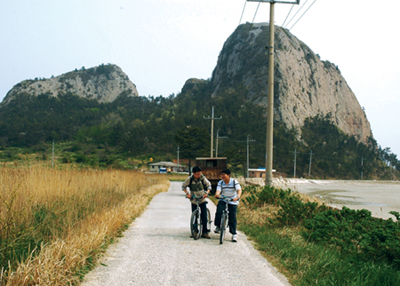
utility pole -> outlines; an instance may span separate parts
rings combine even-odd
[[[294,152],[293,152],[295,156],[294,159],[294,179],[296,176],[296,160],[297,150],[296,148]]]
[[[257,140],[249,140],[250,135],[247,135],[247,178],[249,178],[249,142],[253,142]]]
[[[54,168],[54,140],[53,138],[52,151],[52,168]]]
[[[392,157],[390,162],[391,168],[391,177],[392,179],[391,180],[393,181],[393,164]]]
[[[211,143],[210,158],[213,158],[213,135],[214,123],[214,119],[222,119],[222,116],[218,117],[220,118],[215,118],[214,115],[214,106],[212,106],[212,114],[211,118],[210,116],[207,117],[203,116],[203,119],[211,119]]]
[[[219,133],[220,129],[217,130],[216,143],[216,158],[218,158],[218,148],[219,138],[222,139],[226,139],[229,137],[225,136],[219,136]]]
[[[310,156],[309,171],[308,176],[310,177],[311,168],[312,160],[312,151],[311,149]]]
[[[178,144],[177,151],[177,173],[179,173],[179,146]]]
[[[259,0],[246,0],[249,2],[269,2],[270,4],[269,36],[268,57],[269,62],[268,73],[268,90],[267,113],[267,128],[266,151],[266,185],[272,185],[272,175],[273,153],[273,117],[274,90],[274,9],[275,3],[294,4],[299,4],[300,0],[291,1]]]
[[[361,181],[363,178],[363,156],[361,159]]]

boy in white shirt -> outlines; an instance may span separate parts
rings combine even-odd
[[[240,197],[242,193],[241,187],[237,180],[229,178],[231,173],[229,169],[226,169],[221,172],[221,179],[218,183],[215,198],[220,198],[222,195],[233,200],[228,202],[229,218],[229,229],[232,236],[232,241],[237,243],[237,234],[236,230],[237,226],[236,214],[239,201]],[[220,230],[219,226],[220,226],[221,217],[222,213],[226,206],[227,201],[221,199],[218,204],[214,222],[216,227],[215,232],[217,234]]]

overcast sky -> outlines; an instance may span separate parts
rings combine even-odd
[[[205,79],[210,78],[223,44],[239,23],[245,2],[246,6],[241,23],[253,21],[258,3],[241,0],[144,0],[0,0],[0,101],[16,83],[26,79],[56,76],[83,66],[87,68],[109,63],[119,65],[136,85],[140,95],[167,95],[179,93],[186,80],[192,77]],[[336,64],[360,103],[364,107],[375,138],[382,147],[391,147],[392,151],[400,156],[400,61],[398,27],[398,13],[400,4],[398,0],[375,1],[369,0],[338,0],[334,1],[318,0],[302,0],[293,9],[288,19],[304,4],[303,8],[286,27],[323,59]],[[282,26],[292,4],[276,4],[275,24]],[[269,22],[269,3],[262,3],[253,22]],[[314,4],[292,29],[295,22],[312,3]]]

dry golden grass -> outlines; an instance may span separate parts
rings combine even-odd
[[[274,218],[275,217],[275,213],[279,210],[279,207],[272,205],[265,204],[262,206],[255,209],[250,208],[244,204],[240,204],[239,209],[240,207],[240,221],[243,221],[247,224],[261,225],[265,224],[268,219],[270,218]],[[246,194],[241,197],[246,198]]]
[[[93,261],[110,242],[136,217],[142,212],[152,197],[159,192],[168,190],[169,182],[164,177],[126,171],[110,170],[64,171],[48,169],[37,166],[19,169],[0,168],[0,183],[2,187],[0,192],[0,264],[0,285],[68,285],[76,283],[80,278],[76,274],[87,266],[88,261]]]
[[[190,175],[186,174],[174,174],[170,173],[170,174],[163,175],[168,179],[171,181],[185,181],[188,177]]]
[[[278,211],[279,207],[269,204],[264,203],[263,205],[258,207],[255,209],[244,203],[247,197],[252,194],[247,192],[243,192],[241,199],[242,203],[239,204],[240,215],[238,216],[239,224],[242,222],[248,224],[260,225],[264,225],[269,218],[274,218],[277,211]],[[258,192],[264,187],[258,186],[256,191]],[[245,188],[246,184],[244,181],[241,186]]]

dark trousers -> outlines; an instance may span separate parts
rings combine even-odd
[[[203,228],[202,233],[204,234],[209,232],[209,230],[207,228],[207,202],[205,202],[199,205],[201,210],[201,219],[203,226]],[[197,205],[195,204],[191,204],[192,208],[192,213],[197,207]]]
[[[229,216],[229,230],[231,234],[238,234],[236,233],[237,223],[236,217],[237,209],[237,205],[234,205],[228,204]],[[215,225],[216,227],[220,227],[222,213],[226,206],[226,202],[225,202],[221,200],[218,203],[215,218]]]

